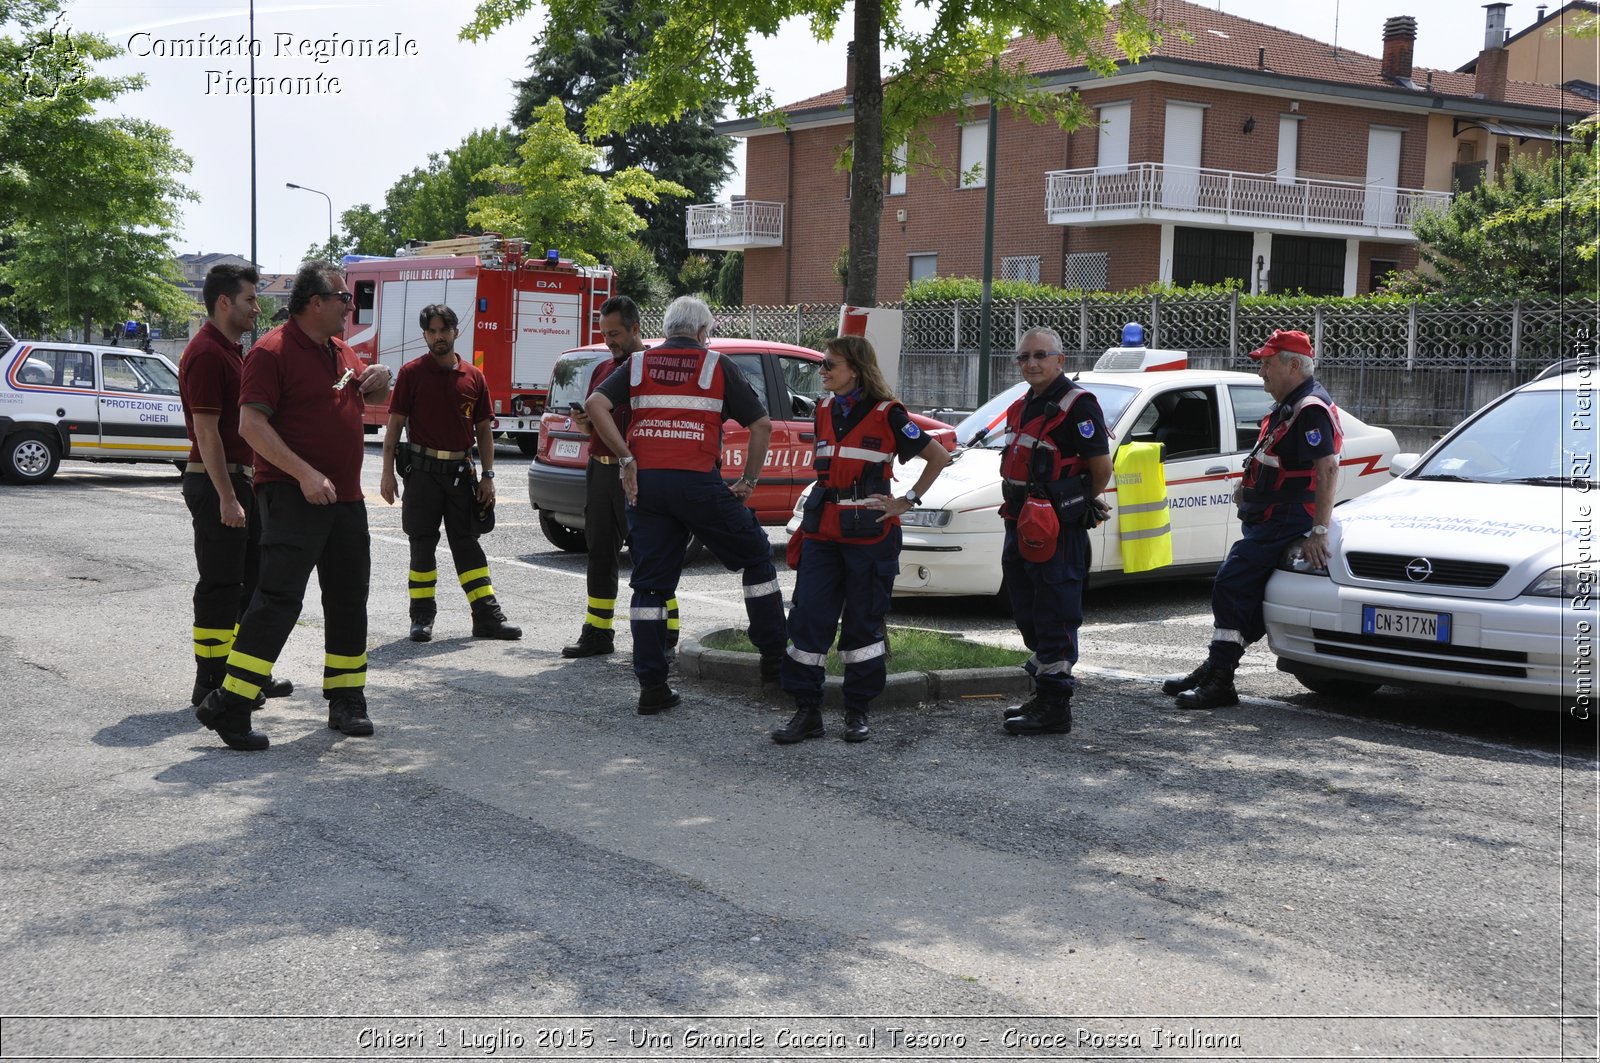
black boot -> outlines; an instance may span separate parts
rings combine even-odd
[[[614,653],[614,631],[601,629],[586,623],[582,628],[577,642],[562,649],[561,653],[564,658],[573,659]]]
[[[1033,714],[1040,710],[1043,703],[1040,695],[1036,692],[1025,701],[1017,705],[1008,706],[1004,711],[1004,718],[1008,720],[1019,717]]]
[[[270,747],[270,741],[267,736],[251,729],[250,715],[251,706],[217,688],[204,698],[195,713],[196,719],[204,726],[215,731],[229,748],[240,751],[263,751]]]
[[[509,623],[499,606],[491,597],[474,609],[472,631],[473,637],[503,640],[519,640],[522,635],[522,628]]]
[[[360,737],[371,736],[375,731],[367,711],[364,694],[357,692],[347,692],[333,699],[329,705],[328,728],[339,730],[343,735]]]
[[[423,643],[431,641],[435,615],[431,614],[426,615],[412,614],[409,638],[412,642]]]
[[[1239,705],[1239,699],[1234,684],[1234,669],[1217,666],[1213,668],[1196,689],[1179,695],[1174,701],[1177,708],[1189,710],[1200,710]]]
[[[197,664],[196,675],[191,694],[191,705],[196,707],[200,706],[207,696],[213,691],[219,688],[225,676],[225,659],[219,659],[223,666],[215,668]]]
[[[856,743],[866,741],[870,736],[867,710],[863,708],[853,709],[847,708],[845,716],[845,729],[841,737],[847,742]]]
[[[1038,708],[1028,714],[1010,718],[1004,722],[1004,730],[1013,735],[1069,734],[1072,727],[1071,698],[1048,699],[1040,695]]]
[[[269,677],[267,681],[262,688],[262,697],[267,698],[277,698],[291,696],[295,690],[292,681]]]
[[[814,705],[799,707],[788,725],[771,732],[772,740],[779,744],[793,744],[811,738],[821,737],[825,734],[819,706]]]
[[[1212,672],[1213,666],[1208,659],[1184,677],[1167,679],[1162,684],[1163,693],[1170,696],[1175,696],[1194,689],[1200,686]]]
[[[639,697],[637,711],[638,715],[653,715],[681,704],[681,698],[677,691],[665,683],[655,685],[643,688]]]

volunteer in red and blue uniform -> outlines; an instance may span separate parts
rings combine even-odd
[[[793,605],[788,620],[789,647],[782,665],[782,686],[793,698],[797,711],[788,725],[772,732],[773,741],[787,745],[825,734],[821,713],[826,656],[843,621],[837,649],[844,667],[845,741],[860,742],[869,738],[868,706],[886,685],[886,618],[901,547],[900,516],[915,506],[951,458],[943,446],[923,434],[884,382],[871,344],[859,335],[830,339],[821,368],[822,384],[831,394],[818,405],[814,465],[818,480],[807,497]],[[914,486],[898,498],[891,495],[891,465],[896,457],[903,461],[921,457],[926,462]]]
[[[1006,413],[1007,444],[1001,466],[1005,534],[1001,561],[1015,624],[1033,655],[1024,665],[1035,687],[1029,700],[1008,710],[1003,728],[1014,736],[1071,732],[1071,699],[1076,688],[1072,670],[1078,658],[1077,633],[1082,621],[1082,592],[1089,564],[1088,530],[1104,518],[1100,497],[1112,475],[1108,434],[1097,398],[1067,377],[1060,338],[1053,330],[1040,327],[1024,334],[1016,359],[1028,389]]]
[[[493,416],[489,388],[483,373],[455,351],[459,317],[448,305],[434,304],[423,307],[418,318],[429,356],[413,358],[401,368],[395,380],[383,445],[380,496],[391,506],[399,493],[398,482],[403,478],[402,525],[411,547],[408,580],[410,641],[430,642],[437,613],[437,549],[442,521],[457,579],[469,603],[474,638],[519,640],[522,628],[507,622],[491,583],[488,561],[473,526],[474,509],[494,502]],[[476,443],[482,467],[481,479],[475,475],[470,452]],[[403,428],[408,441],[398,440]]]
[[[352,296],[340,271],[328,262],[307,262],[295,276],[285,324],[263,336],[246,358],[240,388],[240,434],[255,452],[254,480],[262,521],[257,589],[239,625],[221,687],[207,695],[195,717],[234,750],[266,750],[269,738],[251,729],[250,716],[300,615],[310,574],[317,571],[322,601],[325,657],[323,693],[329,704],[328,726],[350,737],[374,733],[365,700],[367,612],[370,570],[370,539],[360,477],[364,451],[364,401],[382,402],[390,395],[391,373],[384,365],[364,365],[341,338]]]
[[[1286,546],[1303,538],[1305,562],[1314,567],[1325,566],[1337,484],[1342,434],[1337,408],[1327,391],[1314,379],[1314,349],[1305,332],[1279,330],[1249,356],[1257,361],[1266,389],[1278,403],[1263,421],[1258,440],[1245,462],[1242,480],[1235,493],[1242,535],[1220,567],[1213,587],[1214,630],[1206,661],[1185,677],[1165,681],[1163,691],[1175,696],[1179,709],[1208,709],[1239,704],[1233,678],[1247,646],[1265,635],[1263,604],[1265,587]]]
[[[707,305],[686,295],[671,302],[663,317],[664,343],[630,357],[626,369],[613,371],[587,400],[585,407],[593,429],[621,464],[623,489],[627,502],[632,556],[630,624],[635,670],[641,689],[637,712],[648,716],[679,704],[679,694],[668,685],[667,629],[668,601],[674,598],[688,541],[693,534],[728,570],[741,570],[750,641],[760,650],[763,681],[777,680],[785,644],[782,600],[769,542],[753,511],[745,506],[765,461],[773,427],[761,399],[733,362],[705,347],[714,321]],[[730,485],[721,477],[722,425],[730,417],[750,430],[743,475]],[[627,405],[630,412],[625,440],[610,411]]]

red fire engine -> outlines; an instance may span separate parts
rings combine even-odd
[[[493,400],[497,431],[510,436],[528,455],[536,451],[539,425],[554,364],[563,351],[602,340],[598,330],[599,307],[613,293],[613,271],[607,266],[576,266],[551,249],[543,258],[527,258],[525,241],[489,235],[420,244],[393,258],[350,256],[344,260],[348,287],[354,294],[345,336],[365,362],[381,362],[394,370],[427,351],[417,317],[423,307],[436,303],[448,304],[460,317],[458,350],[485,374]],[[387,406],[368,405],[366,419],[371,426],[387,423]]]

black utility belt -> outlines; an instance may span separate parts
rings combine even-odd
[[[829,488],[820,490],[821,501],[825,503],[836,503],[859,502],[865,500],[874,494],[887,494],[890,488],[886,483],[874,489],[866,487],[850,490],[833,489]]]
[[[410,460],[411,472],[424,472],[448,475],[455,475],[463,472],[471,467],[465,458],[447,461],[412,453]]]

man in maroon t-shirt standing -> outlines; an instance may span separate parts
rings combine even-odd
[[[309,261],[298,270],[290,298],[289,320],[260,339],[245,362],[240,393],[240,435],[254,450],[256,495],[262,518],[261,554],[256,593],[240,624],[221,687],[204,699],[195,716],[234,750],[265,750],[268,738],[250,728],[250,714],[300,614],[311,571],[318,572],[325,622],[324,698],[330,702],[328,726],[355,737],[374,733],[365,705],[367,602],[370,573],[370,542],[359,474],[364,453],[364,402],[387,398],[392,374],[382,365],[363,366],[351,348],[340,339],[351,294],[336,265]]]
[[[257,270],[248,265],[222,264],[209,270],[201,290],[209,319],[187,345],[179,365],[179,389],[191,448],[182,483],[183,498],[191,513],[198,578],[193,595],[193,651],[197,669],[190,703],[196,706],[221,684],[238,622],[251,600],[257,576],[260,523],[251,482],[253,454],[238,432],[238,400],[243,360],[240,338],[259,315]],[[261,689],[265,697],[288,696],[294,688],[287,680],[268,680]]]
[[[437,550],[442,520],[459,581],[471,607],[473,637],[513,640],[521,637],[521,628],[508,623],[492,588],[487,560],[473,527],[473,508],[494,502],[493,414],[487,382],[481,371],[455,353],[459,317],[448,305],[434,304],[422,308],[418,319],[430,354],[407,362],[396,377],[384,441],[380,494],[391,505],[397,496],[397,452],[405,483],[401,521],[410,543],[409,595],[412,642],[430,642],[436,614]],[[482,480],[475,479],[469,451],[476,441],[482,465]],[[399,443],[400,429],[407,428],[407,442]]]

